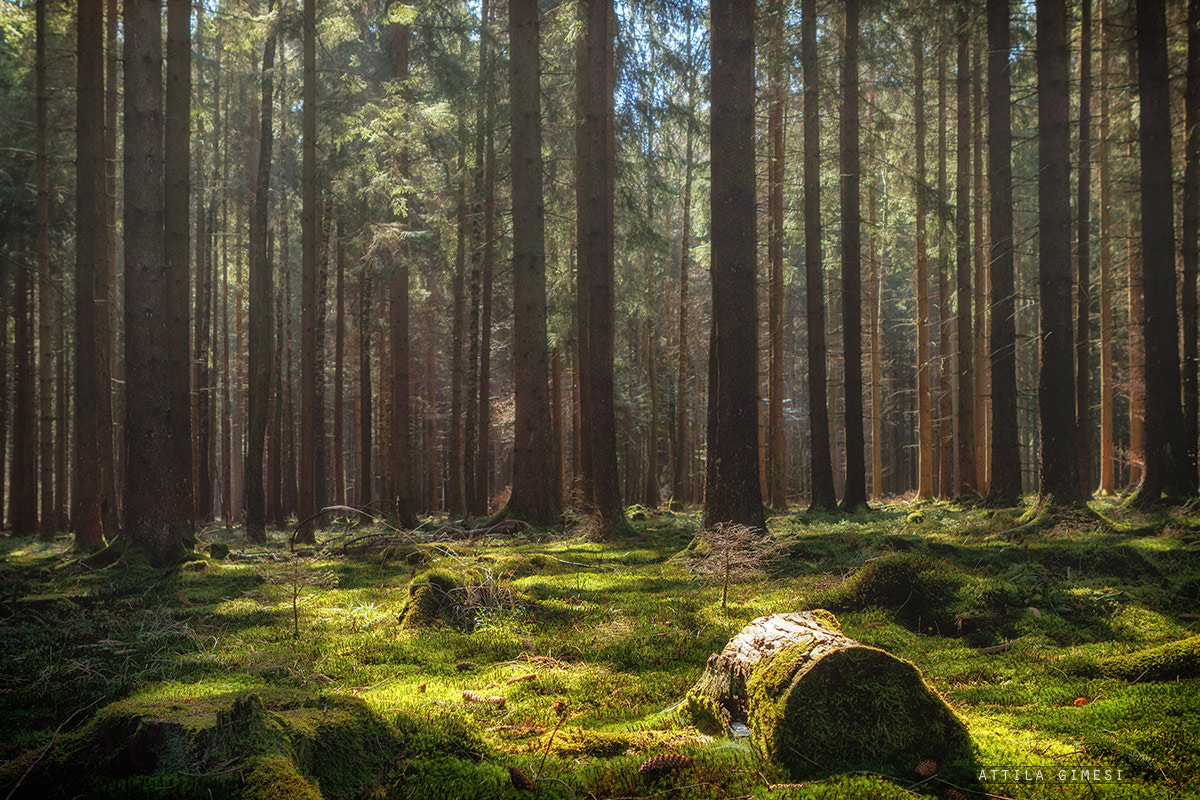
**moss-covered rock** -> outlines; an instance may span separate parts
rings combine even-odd
[[[870,607],[877,607],[892,611],[903,624],[913,630],[935,630],[948,633],[954,630],[954,614],[959,605],[958,589],[967,581],[967,576],[949,563],[918,554],[904,553],[880,558],[870,562],[842,583],[814,598],[813,605],[836,610],[859,610]]]
[[[322,800],[322,793],[296,769],[296,765],[292,760],[281,755],[271,755],[258,758],[246,773],[243,800],[278,800],[283,797],[292,800]]]
[[[786,767],[797,779],[863,769],[905,779],[924,758],[947,765],[942,772],[968,777],[974,749],[964,724],[925,680],[914,665],[873,647],[860,646],[837,649],[813,659],[809,643],[800,642],[780,651],[755,670],[748,683],[749,725],[755,745],[769,758]]]
[[[1193,637],[1127,654],[1102,659],[1097,663],[1098,671],[1103,675],[1130,681],[1158,681],[1200,677],[1200,636]]]

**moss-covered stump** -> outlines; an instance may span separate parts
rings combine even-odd
[[[443,568],[433,568],[425,571],[413,577],[409,584],[407,601],[399,616],[399,624],[402,629],[413,630],[431,626],[447,617],[457,604],[464,587],[463,581],[451,571]]]
[[[710,656],[705,673],[688,694],[687,705],[699,727],[714,728],[716,723],[744,722],[750,728],[752,740],[764,756],[786,768],[796,779],[860,770],[867,770],[903,779],[923,760],[933,760],[960,779],[970,774],[973,747],[963,723],[912,664],[882,650],[860,644],[844,635],[830,612],[819,611],[779,614],[756,618],[728,643],[721,653]]]
[[[1160,681],[1200,677],[1200,636],[1193,636],[1182,640],[1141,650],[1133,653],[1105,658],[1098,661],[1098,671],[1106,676],[1134,682],[1147,681]]]
[[[105,707],[82,729],[62,737],[35,763],[24,756],[0,767],[0,794],[8,793],[19,779],[21,796],[60,797],[160,797],[167,789],[174,798],[298,798],[302,800],[342,800],[364,796],[394,782],[397,765],[405,754],[405,742],[394,727],[377,718],[363,702],[355,697],[266,688],[247,692],[182,697],[150,691]]]

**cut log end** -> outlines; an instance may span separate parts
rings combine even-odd
[[[970,761],[972,747],[965,726],[911,663],[844,636],[830,612],[820,611],[772,615],[754,620],[719,653],[711,656],[704,674],[688,694],[686,706],[697,726],[713,734],[734,722],[748,723],[755,746],[798,778],[863,769],[898,776],[909,776],[920,761],[931,758],[941,763]]]

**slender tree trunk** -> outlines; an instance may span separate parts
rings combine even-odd
[[[335,213],[335,302],[336,306],[335,317],[334,396],[333,418],[334,504],[346,505],[346,477],[344,428],[345,406],[344,386],[345,374],[345,254],[343,222],[344,214],[340,206]]]
[[[975,438],[975,391],[971,274],[970,207],[970,84],[968,7],[960,2],[958,6],[957,31],[957,128],[956,213],[956,346],[958,357],[957,405],[958,409],[957,470],[956,496],[977,494]]]
[[[467,212],[466,203],[466,134],[465,125],[460,115],[458,130],[460,144],[457,166],[456,201],[456,220],[457,236],[453,282],[451,405],[449,425],[448,465],[446,509],[453,518],[464,514],[467,508],[464,487],[463,448],[464,444],[463,427],[464,381],[465,295],[466,243]]]
[[[1200,0],[1188,0],[1188,34],[1185,100],[1185,168],[1182,221],[1183,251],[1182,312],[1183,339],[1182,368],[1184,459],[1192,483],[1196,476],[1198,438],[1200,434],[1200,389],[1198,371],[1200,364],[1198,357],[1197,283],[1200,237]]]
[[[178,477],[171,483],[175,493],[169,500],[185,511],[183,519],[191,521],[194,504],[192,480],[192,461],[190,338],[190,191],[191,169],[190,147],[191,103],[191,3],[187,0],[167,0],[167,67],[164,122],[165,126],[165,255],[167,272],[167,347],[171,354],[165,375],[169,385],[171,416],[181,426],[172,430],[168,439],[155,444],[159,447],[169,446],[172,470]]]
[[[274,335],[275,339],[270,377],[272,388],[269,447],[267,457],[267,484],[266,488],[268,520],[278,528],[283,528],[286,519],[283,509],[283,439],[289,430],[284,425],[284,361],[286,357],[283,318],[288,313],[284,301],[284,289],[277,281],[274,290],[275,298]],[[272,226],[268,239],[268,254],[274,259],[275,247],[275,230]],[[271,270],[274,274],[274,263],[272,259]],[[285,271],[282,278],[288,279]]]
[[[1190,496],[1196,492],[1197,482],[1194,441],[1172,448],[1172,442],[1185,430],[1180,403],[1179,317],[1177,309],[1174,261],[1174,231],[1167,36],[1164,3],[1139,0],[1136,5],[1139,106],[1140,185],[1142,204],[1141,239],[1143,258],[1141,275],[1145,302],[1142,319],[1145,366],[1145,463],[1136,501],[1146,504],[1159,502],[1163,496]]]
[[[934,497],[934,433],[931,372],[929,286],[926,216],[930,190],[926,183],[926,155],[925,150],[927,123],[925,110],[924,63],[925,48],[922,28],[918,25],[913,32],[915,83],[916,174],[915,181],[916,230],[915,239],[918,350],[917,355],[918,449],[918,499],[925,500]]]
[[[390,464],[394,489],[395,511],[399,524],[405,528],[413,528],[417,524],[413,491],[411,440],[411,402],[409,336],[409,269],[403,255],[389,285],[389,324],[391,347],[391,414],[390,423],[391,453]],[[407,81],[409,73],[409,49],[411,33],[407,25],[393,25],[389,33],[393,75],[402,85]],[[407,149],[400,154],[399,173],[403,179],[407,179],[409,172]]]
[[[982,495],[988,491],[988,337],[987,317],[988,303],[985,253],[987,240],[984,219],[985,210],[983,116],[982,61],[980,40],[977,35],[973,40],[971,69],[972,75],[972,154],[974,254],[974,286],[973,323],[975,332],[973,361],[974,371],[976,489]]]
[[[947,178],[947,142],[948,108],[946,93],[947,57],[949,38],[944,27],[940,33],[937,59],[938,85],[938,146],[937,193],[939,206],[938,221],[938,261],[939,353],[940,375],[938,423],[939,431],[939,498],[950,499],[953,495],[954,438],[951,393],[951,326],[947,221],[949,201]]]
[[[685,143],[684,186],[680,227],[680,261],[679,282],[675,440],[672,470],[673,479],[672,506],[678,508],[692,499],[689,489],[690,465],[692,454],[688,446],[688,385],[689,381],[688,350],[688,290],[691,242],[691,216],[693,181],[695,89],[695,70],[693,66],[692,42],[693,8],[690,0],[685,8],[686,24],[686,53],[688,69],[687,104]]]
[[[992,323],[990,347],[992,399],[992,445],[990,449],[990,467],[989,496],[995,504],[1014,505],[1021,495],[1021,471],[1017,409],[1015,303],[1013,251],[1013,202],[1011,156],[1011,129],[1010,0],[988,0],[988,139],[989,209],[991,240],[989,277],[992,302]]]
[[[222,386],[221,471],[222,515],[227,533],[231,531],[234,517],[233,504],[233,471],[232,422],[231,361],[229,315],[230,293],[229,268],[227,255],[223,247],[222,260],[221,318],[220,323],[222,338]],[[227,233],[229,221],[226,213],[223,227]]]
[[[104,543],[101,498],[105,465],[100,460],[99,438],[101,434],[99,395],[109,390],[99,383],[102,359],[99,338],[106,329],[99,317],[108,310],[94,301],[105,269],[106,247],[76,247],[75,295],[76,337],[74,410],[76,435],[74,469],[78,478],[78,511],[75,520],[76,549],[85,552],[98,550]],[[77,112],[76,241],[99,242],[106,240],[106,214],[103,43],[103,0],[80,0],[77,6]],[[7,308],[0,310],[0,332],[7,332]],[[4,418],[0,413],[0,442],[4,437]],[[0,394],[6,394],[7,385],[0,385]],[[0,376],[7,371],[0,364]],[[0,465],[5,459],[0,451]]]
[[[1142,245],[1140,229],[1139,194],[1137,188],[1131,187],[1127,195],[1127,269],[1128,324],[1129,418],[1129,484],[1135,488],[1141,483],[1145,456],[1143,436],[1145,424],[1145,375],[1144,310]],[[1129,37],[1127,55],[1129,98],[1132,110],[1138,84],[1137,37]],[[1127,140],[1127,154],[1130,163],[1137,163],[1139,157],[1136,136],[1131,133]]]
[[[105,26],[106,53],[104,77],[104,129],[103,156],[106,162],[104,207],[105,213],[104,258],[95,262],[95,274],[96,404],[97,467],[99,471],[100,511],[105,535],[115,535],[120,528],[120,496],[118,478],[118,464],[123,458],[124,446],[124,432],[115,426],[114,407],[117,384],[113,379],[115,367],[116,291],[116,267],[117,125],[118,85],[121,69],[117,34],[119,14],[117,0],[107,0]]]
[[[578,125],[576,142],[578,275],[581,286],[585,286],[586,313],[579,320],[581,332],[586,329],[586,348],[581,359],[584,379],[580,397],[586,399],[582,415],[583,435],[588,441],[584,466],[592,508],[598,519],[598,535],[606,538],[627,525],[622,502],[617,465],[613,364],[614,306],[614,193],[615,171],[613,50],[616,20],[612,0],[585,0],[583,30],[578,39],[577,76]]]
[[[302,138],[302,250],[301,393],[298,513],[300,524],[295,538],[298,543],[315,543],[315,517],[318,510],[316,464],[318,428],[316,416],[319,399],[315,394],[318,383],[316,345],[317,257],[316,116],[316,49],[315,0],[303,0],[303,85]]]
[[[551,350],[550,400],[552,424],[554,435],[554,462],[557,466],[557,482],[552,488],[559,508],[563,508],[566,501],[564,490],[567,468],[565,457],[566,433],[564,429],[564,422],[562,382],[563,382],[561,349],[555,345]]]
[[[436,369],[436,344],[437,334],[435,309],[442,305],[441,289],[437,276],[430,274],[427,278],[430,294],[430,299],[426,311],[425,405],[424,425],[425,439],[425,469],[427,484],[425,507],[429,513],[440,509],[441,488],[439,484],[440,472],[438,465],[438,428],[437,423],[438,407]]]
[[[1075,349],[1077,452],[1080,491],[1085,498],[1093,492],[1092,459],[1091,362],[1090,351],[1092,299],[1091,282],[1091,208],[1091,41],[1092,37],[1091,0],[1082,0],[1081,13],[1079,116],[1079,165],[1077,207],[1077,248],[1076,252],[1077,278]]]
[[[836,508],[831,449],[827,394],[827,369],[824,270],[822,261],[820,199],[820,125],[819,68],[817,45],[816,0],[802,0],[802,55],[804,86],[803,136],[804,140],[804,194],[806,297],[809,370],[808,375],[812,486],[811,509],[828,511]]]
[[[1110,150],[1109,72],[1111,68],[1108,0],[1100,0],[1100,45],[1101,58],[1099,96],[1099,231],[1101,374],[1100,397],[1101,404],[1100,471],[1099,491],[1104,495],[1116,492],[1115,458],[1113,326],[1112,269],[1111,177]]]
[[[510,64],[509,74],[512,109],[511,137],[513,212],[513,326],[515,409],[512,489],[507,509],[511,516],[546,525],[555,521],[560,513],[555,490],[558,480],[553,427],[546,424],[551,415],[548,380],[546,272],[543,188],[538,9],[536,0],[509,0]]]
[[[54,464],[53,349],[53,294],[56,288],[52,279],[49,237],[49,178],[47,144],[47,118],[48,96],[46,69],[46,0],[38,0],[35,4],[35,121],[36,177],[36,256],[38,312],[38,421],[39,475],[30,478],[38,482],[40,506],[38,533],[42,540],[52,540],[55,533]]]
[[[185,391],[182,406],[176,401],[179,364],[187,365],[189,347],[179,347],[175,301],[178,277],[173,271],[165,271],[162,76],[161,4],[156,0],[128,5],[125,10],[124,172],[126,422],[127,469],[125,487],[125,530],[134,544],[146,550],[154,564],[165,565],[184,557],[183,535],[188,526],[191,508],[190,463],[182,463],[176,451],[190,452],[187,437],[189,410]],[[173,445],[181,430],[185,432],[183,447]],[[186,339],[186,302],[183,307]]]
[[[12,461],[9,481],[9,521],[14,534],[26,536],[36,534],[38,529],[37,485],[37,430],[35,394],[33,280],[32,269],[27,262],[16,266],[14,310],[14,421],[12,439]]]
[[[483,195],[483,223],[481,292],[478,409],[478,450],[474,474],[476,506],[473,512],[475,516],[484,516],[490,511],[492,466],[491,449],[491,356],[495,245],[495,152],[494,148],[495,88],[489,80],[486,107]]]
[[[842,503],[844,510],[853,511],[867,503],[863,407],[862,369],[861,230],[860,181],[858,82],[859,0],[848,0],[845,4],[845,30],[842,81],[841,140],[842,296],[845,407],[846,485]]]
[[[1039,374],[1039,410],[1041,433],[1040,493],[1062,503],[1075,503],[1080,497],[1075,411],[1074,356],[1072,351],[1069,172],[1069,89],[1067,9],[1065,0],[1039,0],[1037,6],[1037,26],[1039,194],[1039,275],[1041,360]]]
[[[754,133],[754,0],[714,0],[711,6],[713,34],[711,40],[711,109],[712,172],[710,194],[712,242],[712,346],[710,352],[708,475],[705,488],[704,523],[707,528],[726,521],[764,530],[765,520],[758,470],[759,384],[757,378],[757,312],[755,279],[756,263]]]
[[[882,343],[881,336],[882,292],[881,273],[879,261],[878,188],[875,179],[869,182],[869,217],[870,221],[868,243],[868,302],[870,349],[870,380],[871,402],[870,422],[871,432],[871,473],[870,496],[878,497],[883,495],[882,427]],[[868,102],[871,109],[875,106],[873,92]],[[870,111],[868,117],[868,128],[873,127]],[[872,162],[871,152],[868,151],[868,163]]]
[[[248,439],[244,451],[245,501],[247,539],[257,542],[266,541],[266,495],[263,483],[263,453],[267,427],[270,398],[271,356],[271,295],[272,279],[267,232],[271,165],[273,148],[273,75],[276,35],[273,27],[264,46],[261,85],[261,123],[252,232],[249,289]]]
[[[365,264],[360,279],[359,308],[359,394],[360,410],[359,417],[360,457],[359,474],[359,505],[367,509],[374,502],[372,461],[373,447],[373,404],[371,374],[371,301],[372,283],[369,268]]]
[[[784,18],[787,4],[781,0],[773,11],[772,36],[768,58],[769,82],[768,137],[770,152],[768,167],[768,257],[770,276],[768,311],[769,344],[768,395],[768,431],[767,502],[773,509],[782,510],[787,506],[786,471],[786,447],[783,424],[783,373],[785,332],[784,309],[783,253],[784,233],[783,229],[784,211],[783,183],[785,170],[784,125],[785,92],[783,82]]]

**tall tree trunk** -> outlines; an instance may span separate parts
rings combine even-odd
[[[134,545],[145,548],[154,564],[164,565],[185,557],[183,538],[191,514],[190,463],[181,464],[175,450],[190,452],[186,437],[189,409],[185,392],[182,405],[176,404],[176,375],[181,361],[186,368],[189,347],[179,348],[174,313],[176,275],[163,269],[166,258],[164,236],[164,152],[163,148],[161,4],[156,0],[127,5],[124,18],[125,46],[124,118],[125,122],[124,170],[126,427],[125,530]],[[173,441],[185,431],[184,447],[176,448]],[[186,302],[182,313],[186,326]]]
[[[684,186],[680,227],[680,257],[678,319],[676,408],[674,450],[672,461],[672,507],[680,507],[693,499],[689,490],[690,465],[692,454],[688,447],[688,372],[688,290],[691,242],[691,216],[693,181],[695,88],[695,71],[692,60],[693,6],[689,0],[685,8],[686,40],[686,53],[688,72],[684,175]]]
[[[359,399],[360,406],[359,421],[360,456],[359,473],[359,505],[368,509],[374,501],[372,460],[373,448],[373,404],[371,374],[371,300],[372,284],[369,268],[364,264],[360,277],[359,298]]]
[[[1142,274],[1144,305],[1142,321],[1145,364],[1145,465],[1136,496],[1138,503],[1159,503],[1164,493],[1175,497],[1195,494],[1197,483],[1194,442],[1172,448],[1172,441],[1185,429],[1180,404],[1179,318],[1176,300],[1173,203],[1167,36],[1164,3],[1140,0],[1136,3],[1139,108]]]
[[[847,0],[845,7],[844,53],[842,67],[841,152],[842,298],[845,405],[846,482],[842,505],[845,510],[852,511],[867,504],[863,406],[862,370],[861,231],[860,183],[858,80],[859,0]]]
[[[479,364],[477,454],[474,477],[476,506],[473,511],[474,516],[486,515],[490,511],[492,466],[491,447],[491,357],[495,246],[496,242],[495,221],[495,178],[496,174],[494,140],[495,88],[489,79],[487,89],[483,186],[483,221]]]
[[[316,35],[315,14],[316,0],[303,0],[302,191],[302,251],[301,392],[298,515],[300,524],[295,537],[298,543],[315,543],[315,518],[318,510],[316,464],[318,430],[316,416],[318,402],[317,389],[318,384],[316,347],[317,257],[316,116]]]
[[[175,494],[168,499],[187,511],[182,518],[191,521],[194,504],[192,474],[190,302],[190,266],[189,259],[191,162],[190,158],[191,74],[191,3],[187,0],[167,0],[167,68],[165,102],[165,200],[164,215],[167,280],[166,312],[167,316],[166,346],[171,354],[165,375],[169,388],[171,416],[181,426],[171,430],[169,438],[155,445],[169,447],[172,472],[178,477],[172,483]]]
[[[975,395],[973,322],[972,313],[970,217],[970,83],[968,5],[959,2],[957,24],[957,98],[956,243],[956,297],[957,301],[956,340],[958,355],[958,380],[957,395],[958,417],[957,462],[955,495],[963,496],[977,493],[975,438]]]
[[[1198,438],[1200,434],[1200,389],[1198,371],[1200,364],[1198,357],[1197,279],[1200,239],[1200,0],[1188,0],[1188,34],[1185,103],[1185,168],[1182,221],[1183,250],[1182,313],[1183,338],[1182,369],[1184,457],[1189,476],[1196,477]]]
[[[333,410],[333,434],[334,486],[333,503],[340,505],[346,505],[346,478],[344,428],[345,406],[344,386],[345,374],[345,254],[343,222],[344,214],[340,206],[335,213],[335,305],[334,405]]]
[[[270,378],[272,389],[269,446],[267,457],[267,518],[275,527],[282,528],[286,520],[283,508],[283,438],[290,431],[284,424],[284,361],[286,356],[283,319],[288,312],[284,302],[284,287],[276,282],[274,289],[275,298],[274,327],[274,345]],[[275,230],[272,226],[268,239],[268,253],[270,258],[274,259],[275,247]],[[273,259],[270,270],[275,273]],[[288,277],[284,271],[284,281]]]
[[[558,484],[553,428],[546,424],[551,414],[548,385],[546,272],[540,95],[539,18],[536,0],[509,0],[510,64],[509,74],[512,109],[511,139],[513,212],[513,328],[515,407],[512,490],[506,511],[513,516],[535,523],[550,524],[559,516],[556,488]]]
[[[580,396],[587,399],[582,414],[583,436],[588,439],[585,465],[592,509],[598,518],[598,535],[606,538],[627,525],[618,478],[615,419],[613,346],[614,326],[614,193],[615,171],[613,50],[616,20],[612,0],[585,0],[582,32],[578,39],[577,76],[578,119],[576,153],[578,273],[580,285],[585,287],[586,313],[580,317],[581,332],[586,327],[586,348],[582,362],[584,381]]]
[[[938,296],[939,318],[939,369],[940,373],[938,423],[938,441],[939,463],[938,492],[941,499],[950,499],[954,492],[953,480],[954,444],[951,393],[951,329],[947,219],[949,207],[947,177],[947,143],[948,109],[946,93],[947,55],[949,38],[944,24],[939,35],[937,63],[938,107],[938,162],[937,173],[938,221]]]
[[[389,320],[391,363],[390,469],[392,474],[394,509],[399,524],[406,529],[417,525],[413,492],[411,433],[411,402],[409,336],[409,269],[405,259],[406,254],[402,254],[389,284]],[[390,49],[394,78],[403,85],[409,74],[409,49],[411,34],[408,25],[393,25],[389,31]],[[402,179],[407,180],[409,171],[407,149],[400,153],[398,170]]]
[[[1040,494],[1071,505],[1081,497],[1077,466],[1074,370],[1071,309],[1069,166],[1069,90],[1067,9],[1065,0],[1037,0],[1037,32],[1039,195],[1039,297],[1041,305],[1039,391],[1039,410],[1041,437]]]
[[[785,93],[783,78],[784,18],[787,10],[785,0],[779,0],[776,8],[772,9],[773,22],[769,55],[769,78],[768,138],[770,150],[768,166],[768,257],[770,277],[768,309],[769,350],[768,389],[768,429],[767,502],[773,509],[782,510],[787,506],[786,471],[786,447],[783,424],[783,373],[785,332],[784,309],[783,251],[784,235],[783,227],[784,211],[783,187],[785,164],[784,135],[784,115]]]
[[[988,0],[988,152],[990,241],[989,276],[992,311],[990,351],[991,368],[992,424],[989,495],[994,503],[1014,505],[1021,495],[1021,471],[1017,409],[1015,305],[1013,249],[1013,206],[1011,148],[1010,0]]]
[[[467,224],[466,191],[466,131],[462,116],[460,115],[458,129],[460,144],[458,153],[456,193],[456,247],[452,288],[453,298],[451,388],[447,476],[446,509],[453,518],[466,512],[463,459],[464,366],[465,312],[466,228]]]
[[[926,215],[930,190],[926,182],[926,155],[925,151],[927,124],[925,109],[924,60],[925,49],[922,26],[918,25],[913,30],[915,93],[916,154],[915,199],[916,213],[915,248],[916,270],[917,322],[918,482],[917,497],[923,501],[934,497],[935,454],[931,372],[929,286]]]
[[[78,513],[74,521],[77,551],[96,551],[105,544],[101,504],[104,469],[112,469],[100,461],[99,437],[105,429],[98,418],[101,411],[100,394],[109,392],[100,382],[102,354],[99,339],[106,329],[100,317],[108,308],[95,302],[107,255],[107,247],[76,247],[75,298],[76,336],[74,413],[76,435],[74,468],[78,479]],[[103,0],[80,0],[77,6],[77,25],[76,240],[80,242],[102,242],[107,237],[104,103]],[[7,310],[0,312],[0,331],[7,331]],[[3,436],[3,419],[0,415],[0,440]],[[8,388],[0,385],[0,393]]]
[[[440,480],[441,474],[438,464],[438,407],[436,361],[436,344],[437,340],[436,309],[442,304],[441,289],[438,276],[432,274],[427,276],[430,297],[426,312],[426,332],[424,440],[425,458],[426,492],[423,504],[427,511],[433,512],[441,509],[441,491]]]
[[[33,328],[34,324],[33,275],[29,263],[21,263],[16,268],[14,311],[14,375],[15,381],[11,469],[9,475],[9,520],[13,533],[19,535],[35,535],[38,529],[37,484],[37,432]]]
[[[53,374],[53,294],[56,288],[52,279],[49,237],[49,178],[47,144],[47,118],[48,96],[46,68],[46,0],[38,0],[35,4],[35,119],[36,181],[36,259],[38,311],[38,423],[39,475],[30,478],[38,482],[40,506],[38,533],[42,540],[52,540],[55,533],[53,445],[54,441]]]
[[[561,349],[554,345],[551,350],[550,400],[554,447],[553,459],[557,469],[557,482],[552,488],[558,507],[562,509],[566,500],[564,496],[564,489],[567,472],[567,464],[565,458],[566,433],[564,429],[564,418],[562,382],[563,382]]]
[[[972,50],[972,153],[974,256],[974,298],[973,313],[975,337],[973,362],[975,379],[974,398],[976,489],[981,494],[986,494],[988,486],[988,343],[986,253],[987,238],[984,221],[985,208],[983,119],[984,115],[982,80],[982,46],[977,35]]]
[[[1144,440],[1145,414],[1145,349],[1143,320],[1144,316],[1143,257],[1140,230],[1139,191],[1131,186],[1126,197],[1127,205],[1127,267],[1128,327],[1129,332],[1128,353],[1129,388],[1129,484],[1135,488],[1142,480],[1145,453]],[[1128,97],[1132,110],[1138,84],[1137,37],[1129,37],[1127,41]],[[1130,163],[1138,163],[1138,138],[1131,133],[1127,139],[1127,155]]]
[[[1111,190],[1109,85],[1111,39],[1109,35],[1110,13],[1107,0],[1100,0],[1100,48],[1101,56],[1099,96],[1099,230],[1101,373],[1100,398],[1101,405],[1100,470],[1099,491],[1103,494],[1113,494],[1116,490],[1115,459],[1114,383],[1113,333],[1112,256]]]
[[[709,371],[708,479],[705,486],[704,523],[707,528],[726,521],[764,530],[765,519],[758,473],[758,444],[759,384],[757,378],[757,307],[755,295],[756,247],[754,133],[754,0],[715,0],[711,5],[712,22],[710,91],[712,159],[710,193],[712,244],[712,334]]]
[[[1093,492],[1092,457],[1091,362],[1090,354],[1091,320],[1093,296],[1091,289],[1091,208],[1091,79],[1092,39],[1091,0],[1082,0],[1081,13],[1079,116],[1079,164],[1076,233],[1077,293],[1075,354],[1077,450],[1080,491],[1085,498]]]
[[[870,180],[869,186],[868,289],[867,293],[870,345],[870,381],[871,403],[870,421],[871,433],[871,473],[870,496],[878,497],[883,495],[882,413],[882,391],[883,387],[882,368],[882,285],[879,258],[878,187],[875,180]],[[872,112],[868,112],[868,129],[873,128]],[[873,93],[868,99],[868,105],[873,109],[875,105]],[[872,152],[868,150],[868,163],[873,161]]]
[[[223,243],[222,262],[221,312],[220,326],[222,337],[222,382],[221,441],[221,503],[222,515],[227,533],[232,530],[233,518],[233,474],[232,419],[231,364],[229,315],[230,293],[229,266],[226,249]],[[226,208],[223,229],[227,232],[222,242],[227,242],[229,220]]]
[[[266,541],[266,495],[263,482],[263,455],[270,399],[271,355],[271,296],[272,278],[267,236],[271,163],[273,148],[273,74],[277,32],[271,27],[264,48],[261,83],[261,122],[252,232],[249,289],[248,437],[244,451],[245,501],[247,539],[257,542]]]
[[[820,127],[819,66],[817,48],[816,0],[802,0],[802,55],[804,87],[803,135],[804,141],[804,194],[806,298],[809,370],[808,375],[812,486],[810,509],[830,511],[836,508],[837,502],[834,488],[827,393],[827,368],[824,272],[821,242],[820,187]]]
[[[104,138],[102,149],[105,164],[104,223],[104,257],[93,263],[97,271],[95,276],[96,398],[96,426],[100,513],[106,535],[115,535],[120,528],[120,508],[121,504],[118,479],[118,463],[122,461],[124,450],[124,432],[115,423],[114,406],[118,384],[113,378],[115,367],[116,293],[116,275],[117,119],[119,74],[122,68],[118,52],[117,35],[119,15],[117,0],[107,0],[105,31],[106,49],[103,112]]]

